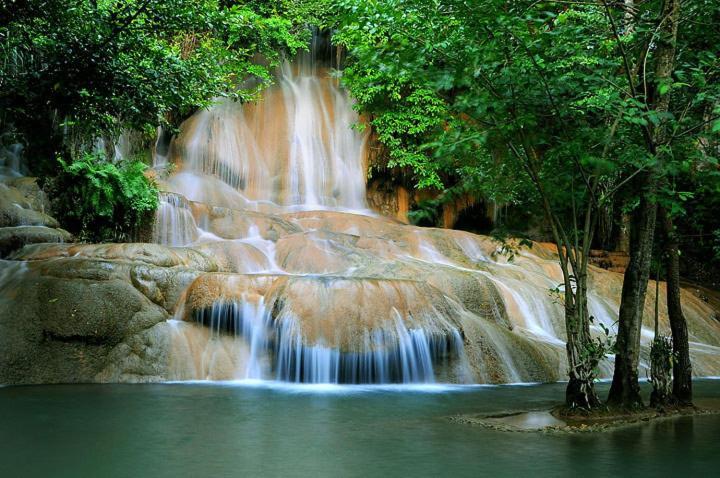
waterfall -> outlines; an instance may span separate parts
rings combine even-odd
[[[183,246],[194,242],[198,237],[198,227],[190,209],[190,205],[185,197],[171,193],[161,192],[153,230],[153,239],[155,243],[173,246]]]
[[[385,383],[432,383],[435,379],[435,369],[464,354],[462,339],[458,330],[453,328],[448,334],[433,333],[419,328],[408,328],[399,316],[389,322],[387,327],[365,332],[358,350],[346,350],[320,343],[308,345],[299,330],[297,321],[287,317],[274,321],[262,297],[257,304],[247,300],[216,303],[195,313],[197,323],[210,329],[213,335],[232,334],[250,350],[244,363],[239,363],[234,376],[245,379],[260,379],[273,377],[281,381],[309,383],[346,383],[350,384]]]
[[[276,84],[264,91],[262,99],[254,103],[241,104],[225,99],[218,99],[214,107],[198,112],[184,124],[180,135],[173,144],[171,153],[182,174],[172,176],[168,182],[169,189],[191,200],[222,207],[262,210],[311,210],[331,208],[366,212],[364,159],[366,137],[351,128],[358,120],[351,101],[327,68],[318,64],[308,52],[293,62],[284,61],[278,69]],[[158,154],[156,166],[163,166],[167,158]]]
[[[173,344],[173,379],[242,379],[318,383],[429,383],[438,381],[497,383],[559,380],[566,377],[564,316],[560,297],[551,293],[562,280],[556,255],[539,245],[530,250],[519,248],[513,261],[503,255],[500,246],[490,238],[459,231],[412,227],[369,212],[365,201],[366,137],[351,127],[360,120],[325,59],[315,49],[279,66],[275,82],[256,102],[240,104],[225,99],[187,119],[174,141],[158,140],[155,155],[162,192],[153,236],[156,243],[191,248],[210,257],[218,268],[197,275],[177,299],[170,326]],[[720,329],[702,302],[685,299],[695,370],[717,375],[720,368]],[[591,333],[602,334],[601,324],[615,331],[622,275],[592,268],[589,307],[595,320]],[[645,355],[652,336],[646,323],[642,337]],[[612,369],[608,360],[599,367],[606,377]]]
[[[16,143],[6,147],[1,145],[0,146],[0,179],[5,176],[12,177],[17,177],[21,176],[27,172],[22,160],[23,145]]]

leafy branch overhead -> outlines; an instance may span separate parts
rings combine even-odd
[[[0,78],[0,121],[14,125],[23,141],[40,154],[53,156],[60,150],[56,142],[44,150],[38,132],[64,126],[71,127],[76,143],[85,144],[100,136],[115,135],[122,129],[152,131],[159,125],[175,126],[199,108],[208,107],[218,95],[244,101],[255,98],[259,88],[272,81],[271,71],[285,51],[291,55],[308,44],[309,33],[301,17],[296,16],[294,2],[244,2],[205,0],[130,0],[122,2],[111,0],[71,0],[64,2],[43,0],[31,2],[14,1],[4,6],[0,26],[0,64],[4,73]]]

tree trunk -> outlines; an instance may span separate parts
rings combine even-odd
[[[607,402],[613,406],[625,408],[635,408],[643,406],[638,380],[638,371],[640,348],[640,335],[651,262],[657,205],[654,199],[654,178],[646,175],[643,183],[651,189],[644,191],[639,208],[633,214],[633,226],[631,230],[630,251],[630,261],[624,275],[619,318],[614,375]]]
[[[674,230],[672,219],[664,208],[660,208],[659,213],[665,237],[665,243],[667,282],[667,305],[673,343],[673,351],[675,358],[673,365],[673,398],[678,404],[692,405],[692,368],[690,358],[687,323],[682,310],[679,268],[679,255],[678,240]]]
[[[584,356],[581,351],[587,351],[591,339],[589,327],[590,323],[587,302],[587,293],[586,274],[581,272],[576,278],[577,282],[576,290],[573,296],[574,306],[567,306],[568,300],[566,291],[566,306],[565,310],[567,339],[566,346],[569,370],[569,380],[566,389],[566,406],[571,409],[579,408],[589,410],[600,406],[600,401],[594,389],[596,363]]]
[[[653,388],[650,398],[650,405],[656,407],[662,407],[670,403],[672,394],[672,359],[671,338],[660,334],[659,326],[660,264],[658,263],[655,279],[654,318],[654,336],[650,352],[651,367],[650,380]]]

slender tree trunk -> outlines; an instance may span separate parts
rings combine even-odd
[[[672,378],[672,364],[670,355],[672,352],[669,347],[669,338],[660,334],[659,326],[660,266],[659,262],[656,270],[655,283],[654,318],[654,337],[650,352],[651,366],[650,378],[653,388],[650,398],[650,405],[656,407],[662,407],[666,405],[670,402],[672,394],[671,388]]]
[[[558,217],[553,211],[537,170],[535,159],[539,156],[529,145],[523,143],[524,156],[509,140],[507,144],[512,153],[524,163],[529,176],[541,198],[546,217],[551,227],[554,242],[557,246],[559,261],[563,276],[563,285],[565,289],[565,320],[567,340],[566,345],[569,381],[566,390],[566,406],[571,409],[577,408],[590,409],[598,406],[600,402],[594,390],[594,367],[588,365],[585,353],[590,340],[589,319],[587,304],[587,264],[590,245],[595,229],[592,203],[588,205],[585,214],[583,245],[582,249],[576,236],[574,244],[569,238]],[[573,291],[573,275],[575,279],[576,287]],[[573,215],[577,213],[573,202]],[[597,188],[594,181],[592,188]]]
[[[661,224],[664,230],[667,274],[667,305],[673,343],[673,351],[675,358],[673,365],[673,398],[678,404],[692,405],[692,368],[690,358],[687,323],[682,310],[679,267],[679,253],[678,240],[674,230],[672,219],[664,208],[660,208],[659,212]]]
[[[570,300],[566,291],[566,304],[565,311],[566,333],[567,337],[566,344],[566,350],[568,361],[568,384],[566,388],[566,406],[571,409],[576,408],[589,408],[588,400],[586,395],[583,391],[583,382],[581,376],[581,364],[580,359],[581,347],[578,335],[578,326],[580,322],[576,307],[567,305]]]
[[[594,389],[594,372],[595,364],[588,361],[586,357],[582,357],[582,350],[587,348],[591,339],[589,326],[590,322],[587,303],[587,290],[586,273],[581,272],[576,275],[577,286],[574,296],[574,306],[565,310],[567,339],[566,347],[569,369],[569,380],[566,389],[566,407],[571,408],[593,409],[600,405],[600,401]]]

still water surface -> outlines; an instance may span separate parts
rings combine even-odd
[[[0,477],[48,476],[67,477],[158,477],[349,476],[554,476],[715,476],[720,465],[720,416],[686,417],[598,434],[558,435],[501,432],[448,422],[447,415],[551,407],[563,395],[563,384],[484,387],[407,387],[289,386],[262,384],[196,383],[145,385],[67,385],[0,388]],[[720,400],[720,380],[703,380],[696,383],[696,394],[706,400]],[[607,383],[599,386],[604,396]]]

